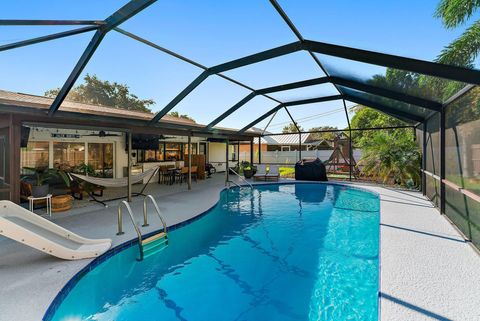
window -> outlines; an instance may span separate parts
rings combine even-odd
[[[80,165],[85,162],[85,144],[83,143],[56,142],[53,142],[53,167],[59,169],[68,170],[72,168]]]
[[[159,142],[159,150],[157,151],[156,158],[157,161],[164,161],[165,159],[165,147],[164,143]]]
[[[157,150],[137,150],[135,151],[137,162],[137,163],[152,162],[159,162],[164,161],[165,157],[164,153],[165,147],[163,142],[159,142],[159,149]]]
[[[207,143],[204,142],[202,143],[203,142],[199,143],[199,150],[198,154],[203,155],[205,155],[205,162],[208,162],[208,150]]]
[[[136,157],[137,164],[138,163],[143,163],[144,161],[144,155],[143,150],[134,150],[136,151],[132,151],[132,156],[133,154],[135,158]]]
[[[88,164],[93,167],[95,174],[101,177],[112,178],[113,176],[113,171],[114,167],[113,164],[114,156],[113,158],[114,150],[113,143],[88,143]]]
[[[290,151],[291,149],[291,147],[289,146],[281,146],[281,151]]]
[[[157,156],[156,155],[157,151],[155,150],[144,150],[144,161],[147,162],[155,162],[157,160]]]
[[[202,155],[206,155],[207,148],[207,144],[205,143],[200,143],[199,146],[199,154]]]
[[[197,153],[197,144],[195,143],[193,143],[191,144],[192,148],[192,155],[196,155]],[[188,144],[184,144],[184,154],[187,155],[188,155],[189,151],[188,148]]]
[[[262,150],[269,151],[281,151],[281,146],[275,145],[267,145],[265,149],[265,147],[263,147],[264,146],[266,145],[262,145],[262,146]],[[258,144],[256,148],[258,149]]]
[[[176,160],[181,160],[183,159],[182,146],[184,144],[178,143],[166,143],[165,146],[165,160],[169,161]]]
[[[32,167],[30,168],[49,167],[49,142],[28,142],[27,148],[21,148],[21,167]]]

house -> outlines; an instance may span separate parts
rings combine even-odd
[[[226,139],[231,141],[228,154],[229,161],[238,162],[238,144],[235,144],[237,136],[239,141],[248,141],[254,138],[247,134],[237,135],[236,131],[219,128],[213,134],[205,130],[205,126],[188,119],[165,115],[156,126],[149,122],[155,114],[75,102],[65,100],[60,106],[57,117],[51,118],[46,114],[52,104],[53,98],[22,93],[0,90],[0,106],[7,106],[11,112],[3,114],[0,120],[0,149],[4,158],[0,163],[4,165],[0,169],[1,199],[10,199],[18,202],[20,174],[27,174],[25,168],[50,168],[72,170],[86,165],[94,171],[96,176],[108,178],[119,178],[127,176],[128,170],[127,135],[131,132],[132,140],[131,152],[132,164],[132,174],[140,173],[158,165],[170,165],[183,166],[185,157],[188,153],[205,155],[206,162],[212,163],[218,172],[225,171],[226,165]]]

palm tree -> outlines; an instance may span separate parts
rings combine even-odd
[[[473,68],[475,59],[480,51],[480,20],[477,20],[459,37],[443,49],[437,59],[438,62],[466,67]],[[480,6],[480,0],[441,0],[436,9],[435,17],[442,19],[443,24],[447,29],[452,29],[464,24],[468,21]]]
[[[358,163],[362,168],[362,173],[377,180],[381,180],[385,183],[392,183],[399,184],[403,186],[418,186],[420,179],[420,163],[421,157],[418,147],[414,141],[409,138],[400,138],[383,131],[376,133],[368,142],[363,145],[362,152],[362,157]]]

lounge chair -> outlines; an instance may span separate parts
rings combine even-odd
[[[277,165],[270,165],[269,168],[269,170],[265,177],[265,181],[267,179],[273,178],[272,179],[278,180],[280,175],[279,173],[279,169]]]
[[[265,181],[267,173],[266,172],[266,165],[262,164],[260,164],[256,166],[257,169],[255,174],[253,176],[254,181],[260,179],[258,178],[263,178]]]

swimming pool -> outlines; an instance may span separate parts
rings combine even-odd
[[[264,184],[253,189],[246,188],[225,190],[221,193],[219,203],[205,215],[191,223],[169,232],[169,246],[161,252],[141,262],[137,262],[138,247],[133,246],[108,259],[83,276],[60,304],[52,319],[56,321],[99,320],[356,320],[378,320],[379,238],[379,199],[377,195],[359,189],[333,184],[296,184]]]

